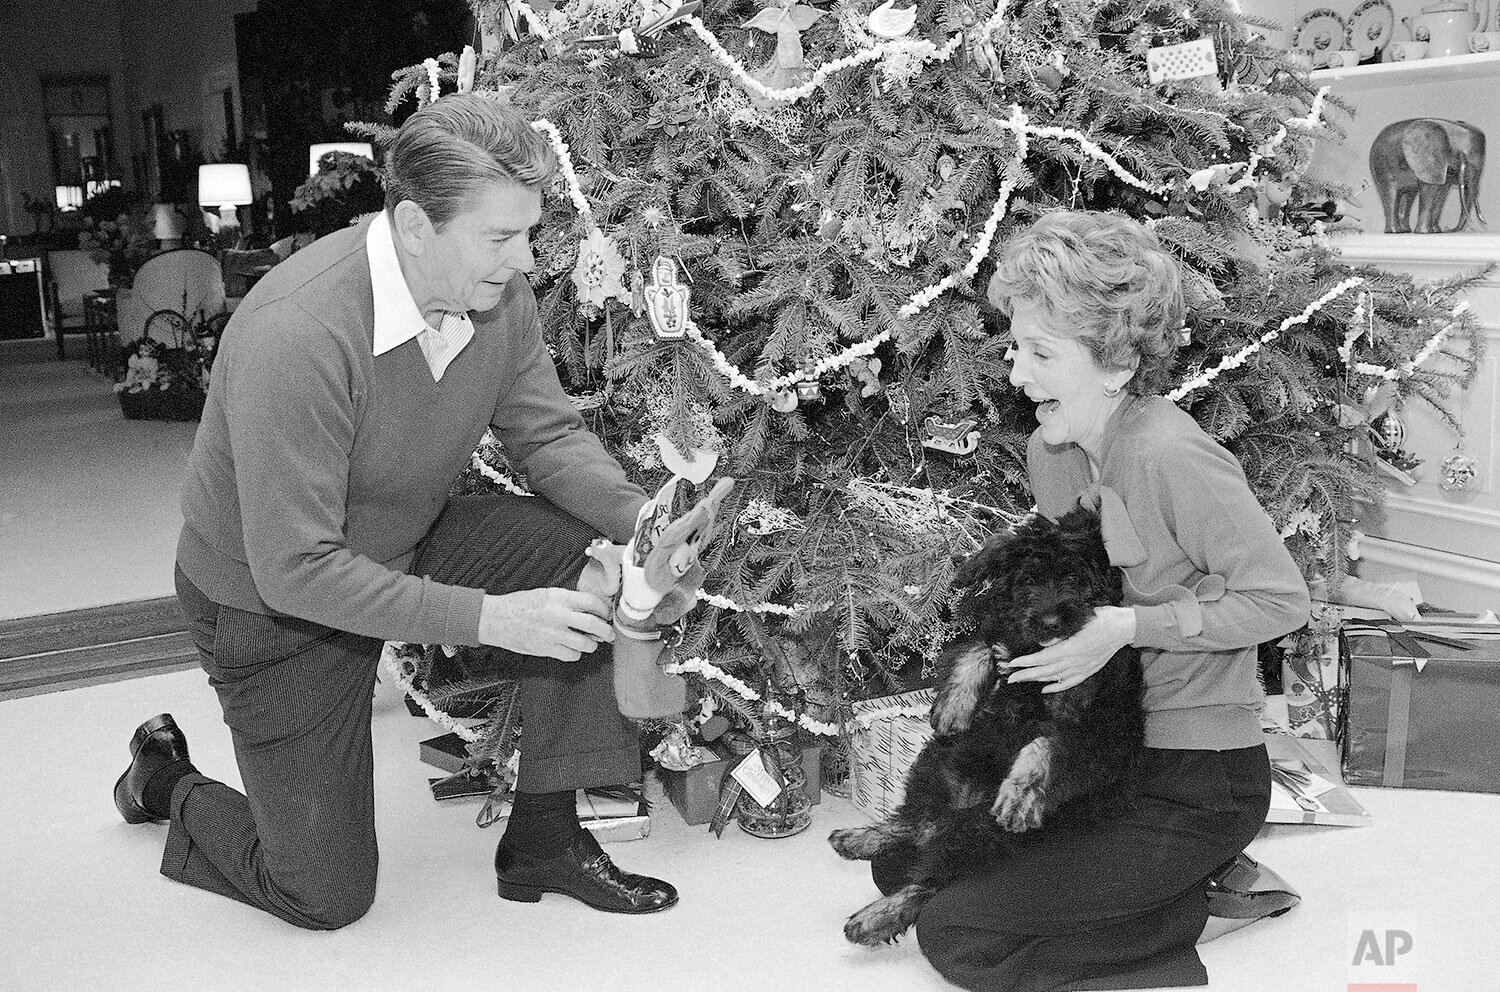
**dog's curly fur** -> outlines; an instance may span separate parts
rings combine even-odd
[[[892,940],[914,923],[922,905],[943,885],[996,859],[1048,820],[1105,818],[1127,809],[1136,797],[1143,744],[1142,680],[1138,651],[1123,647],[1096,673],[1074,688],[1044,695],[1038,682],[1007,683],[1006,661],[1078,632],[1094,615],[1096,606],[1120,604],[1121,576],[1108,562],[1097,517],[1079,508],[1055,523],[1037,514],[992,539],[960,568],[955,585],[963,589],[959,610],[976,620],[976,637],[955,643],[945,654],[947,674],[931,711],[935,732],[908,773],[904,801],[890,817],[874,826],[835,831],[828,839],[842,857],[863,860],[890,853],[910,863],[908,885],[855,913],[844,926],[850,941],[874,946]]]

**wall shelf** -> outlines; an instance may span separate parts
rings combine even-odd
[[[1367,88],[1391,87],[1460,80],[1472,81],[1489,77],[1500,77],[1500,51],[1411,61],[1378,63],[1347,68],[1328,68],[1311,71],[1309,78],[1316,84],[1333,83],[1341,84],[1336,92],[1344,93]]]
[[[1348,261],[1371,264],[1401,263],[1414,266],[1441,266],[1448,270],[1478,267],[1500,262],[1500,234],[1477,232],[1418,234],[1388,234],[1372,232],[1346,235],[1332,235],[1332,243]]]

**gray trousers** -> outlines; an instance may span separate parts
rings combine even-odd
[[[371,701],[382,642],[284,615],[268,616],[214,603],[177,570],[177,589],[205,671],[220,700],[244,786],[244,794],[199,773],[184,777],[171,795],[171,821],[160,871],[172,879],[235,898],[303,928],[333,930],[366,913],[375,895],[378,858],[374,821]],[[519,679],[525,738],[518,786],[525,791],[545,792],[637,781],[641,769],[636,728],[619,714],[614,696],[608,644],[573,663],[491,651],[492,675]],[[595,532],[540,498],[497,495],[453,499],[419,550],[413,573],[498,594],[529,588],[574,585]]]

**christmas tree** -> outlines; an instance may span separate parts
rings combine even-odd
[[[1308,576],[1342,581],[1358,517],[1382,493],[1377,455],[1397,460],[1399,444],[1372,448],[1372,419],[1404,401],[1442,408],[1447,393],[1472,377],[1482,345],[1477,325],[1459,301],[1465,280],[1422,286],[1403,276],[1342,264],[1334,244],[1339,185],[1305,178],[1314,140],[1336,140],[1321,118],[1326,98],[1285,55],[1264,45],[1231,1],[922,0],[904,9],[864,0],[825,3],[671,0],[473,0],[478,25],[501,42],[477,59],[450,53],[396,73],[391,106],[464,87],[512,101],[553,137],[566,166],[535,243],[541,316],[564,382],[600,437],[650,492],[666,478],[652,438],[720,452],[719,471],[739,480],[721,515],[705,592],[676,655],[713,701],[753,725],[763,710],[745,699],[764,692],[796,712],[837,726],[853,699],[905,688],[953,634],[949,587],[954,561],[1029,507],[1023,455],[1034,412],[1008,384],[1000,319],[983,300],[995,246],[1043,211],[1057,207],[1118,211],[1149,225],[1184,264],[1189,310],[1173,398],[1241,459],[1250,482]],[[489,444],[466,485],[520,484]]]

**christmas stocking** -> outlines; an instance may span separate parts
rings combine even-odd
[[[678,478],[674,477],[641,509],[633,538],[623,547],[599,538],[588,550],[590,560],[579,579],[578,588],[614,602],[614,684],[620,713],[633,719],[662,718],[679,715],[686,705],[686,683],[681,677],[661,671],[664,643],[661,634],[694,606],[705,575],[698,557],[711,539],[718,506],[734,483],[729,479],[720,479],[708,496],[679,518],[670,519]]]

